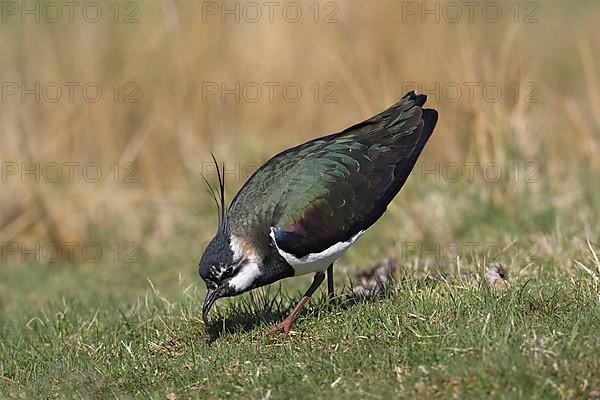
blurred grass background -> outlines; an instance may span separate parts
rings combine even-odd
[[[21,8],[49,7],[57,1],[0,2],[0,77],[2,92],[0,115],[0,393],[9,397],[160,398],[232,397],[232,393],[254,398],[325,397],[505,398],[591,398],[598,395],[598,339],[600,176],[600,4],[596,1],[481,1],[470,22],[465,7],[459,22],[451,23],[453,1],[277,2],[272,24],[262,2],[262,18],[254,23],[205,12],[247,6],[251,2],[172,0],[98,2],[104,14],[94,23],[84,20],[81,9],[92,2],[78,3],[71,23],[65,7],[60,21],[48,22],[55,14],[20,16]],[[290,279],[278,285],[218,303],[210,330],[199,319],[204,286],[197,274],[197,261],[216,228],[217,216],[200,174],[212,175],[210,151],[227,164],[227,196],[230,200],[252,171],[277,152],[315,137],[343,129],[387,107],[415,86],[440,113],[439,123],[413,174],[384,217],[336,264],[336,291],[349,284],[351,275],[385,257],[395,257],[402,265],[403,281],[379,300],[329,305],[317,295],[288,341],[264,333],[264,328],[285,314],[306,288],[310,277]],[[432,285],[422,276],[435,271],[479,271],[498,261],[507,267],[511,289],[503,294],[455,281]],[[246,96],[206,94],[207,88],[233,88],[250,84]],[[282,8],[299,3],[304,15],[294,24],[282,18]],[[82,165],[98,164],[103,177],[93,184],[81,174]],[[100,85],[102,96],[95,103],[81,97],[84,84]],[[85,259],[81,248],[94,243],[104,254],[96,263]],[[42,176],[44,166],[59,164],[63,177],[54,183]],[[282,97],[282,86],[290,83],[303,90],[295,103]],[[503,88],[502,96],[494,103],[481,92],[485,84]],[[30,90],[51,84],[38,103],[30,92],[22,102],[22,84]],[[494,24],[481,15],[488,4],[504,12]],[[63,252],[56,263],[43,249],[49,244],[59,244]],[[416,4],[418,10],[441,10],[428,18],[405,13]],[[48,101],[56,84],[64,90],[59,102]],[[80,163],[70,183],[66,163]],[[71,102],[64,82],[78,83]],[[278,85],[270,102],[265,83]],[[261,98],[251,102],[255,85],[263,89]],[[22,178],[23,169],[40,168]],[[463,90],[457,102],[452,87]],[[476,86],[471,100],[467,84]],[[499,167],[503,176],[490,179]],[[455,181],[455,166],[463,168]]]
[[[534,242],[539,249],[536,255],[552,261],[558,271],[577,271],[572,259],[587,255],[586,235],[597,245],[600,126],[600,43],[597,22],[600,17],[600,4],[593,1],[539,1],[534,23],[523,23],[531,2],[519,2],[518,24],[510,8],[513,1],[498,1],[505,15],[496,23],[487,22],[478,8],[471,23],[465,15],[457,24],[402,14],[407,1],[318,2],[319,22],[305,3],[303,18],[292,24],[281,17],[282,2],[271,24],[265,15],[256,23],[206,14],[206,2],[159,0],[121,4],[118,24],[107,4],[99,22],[89,24],[76,11],[74,22],[21,22],[20,16],[8,16],[0,26],[0,74],[3,82],[25,82],[30,88],[37,82],[97,82],[103,89],[103,97],[96,103],[85,102],[76,89],[75,101],[41,102],[10,96],[0,107],[0,158],[3,163],[99,163],[104,179],[90,184],[76,174],[74,182],[37,182],[9,175],[0,192],[0,243],[16,242],[23,249],[46,243],[136,243],[140,255],[138,264],[105,261],[102,268],[76,259],[74,263],[21,262],[21,256],[9,256],[3,280],[3,305],[38,297],[34,292],[40,281],[59,280],[44,292],[62,294],[101,286],[126,293],[136,286],[146,287],[146,277],[165,284],[196,284],[196,261],[215,230],[216,216],[199,174],[206,171],[211,151],[229,166],[227,193],[230,199],[248,176],[246,166],[256,167],[280,150],[323,134],[340,130],[387,107],[418,82],[420,91],[431,94],[427,105],[439,110],[441,117],[435,133],[421,159],[429,169],[436,163],[496,163],[503,168],[504,178],[496,182],[486,181],[478,169],[473,183],[463,177],[458,183],[413,177],[383,219],[344,260],[351,265],[364,265],[387,255],[402,257],[402,243],[494,242],[503,246]],[[304,90],[299,102],[286,101],[276,88],[274,102],[267,101],[266,89],[258,102],[203,95],[207,84],[225,84],[230,90],[236,83],[295,82]],[[486,101],[477,88],[473,102],[467,97],[465,82],[495,83],[505,90],[499,102]],[[109,167],[117,163],[124,174],[124,166],[135,162],[135,183],[114,182]],[[434,88],[457,83],[464,91],[455,103]],[[127,82],[135,84],[137,103],[124,103]],[[334,83],[336,103],[324,102],[327,83]],[[527,163],[535,164],[535,182],[524,181]],[[509,167],[519,163],[520,179],[507,179]],[[516,271],[532,266],[532,259],[514,261]],[[421,7],[445,7],[450,1],[418,3]],[[532,103],[524,84],[533,83],[536,89]],[[116,81],[121,91],[117,103],[110,88]],[[310,88],[316,82],[321,90],[317,102]],[[236,2],[216,3],[217,7],[235,8]],[[408,264],[421,268],[418,256]],[[122,22],[130,13],[137,22]],[[520,89],[517,98],[511,88],[516,83]],[[334,22],[322,22],[328,14]]]

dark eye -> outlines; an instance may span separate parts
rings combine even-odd
[[[215,283],[211,281],[208,281],[207,279],[206,284],[207,288],[212,290],[217,289],[218,285]]]
[[[227,276],[231,276],[233,274],[234,268],[235,267],[231,266],[226,269],[224,274]]]

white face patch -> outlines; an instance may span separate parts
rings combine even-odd
[[[237,291],[242,291],[250,287],[260,274],[259,266],[262,262],[254,247],[243,238],[237,235],[231,234],[230,239],[230,247],[233,254],[234,261],[242,259],[246,259],[241,265],[237,267],[238,272],[229,280],[229,284]]]
[[[239,266],[239,272],[229,280],[229,284],[237,291],[243,291],[251,286],[256,279],[260,274],[260,270],[257,264],[253,262],[246,262]]]
[[[261,259],[256,253],[254,247],[243,238],[237,235],[231,234],[230,237],[230,248],[233,253],[233,257],[234,261],[239,259],[244,258],[248,260],[257,264],[261,264]]]
[[[236,236],[231,234],[230,239],[230,248],[233,253],[233,259],[236,260],[240,259],[241,257],[245,255],[244,252],[244,248],[243,241],[242,241]]]

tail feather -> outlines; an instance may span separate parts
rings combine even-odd
[[[391,201],[400,190],[408,178],[426,144],[433,132],[438,120],[438,112],[433,109],[421,109],[421,121],[418,126],[421,132],[417,143],[409,158],[398,164],[397,168],[394,172],[396,178],[393,186],[393,190],[388,193],[386,197],[386,201]],[[427,95],[418,95],[414,92],[409,92],[404,98],[409,97],[414,103],[420,107],[424,105],[427,99]]]

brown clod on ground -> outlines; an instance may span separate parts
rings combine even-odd
[[[366,298],[375,296],[383,292],[385,288],[394,278],[394,274],[397,268],[396,261],[391,258],[387,258],[380,261],[365,271],[357,275],[357,282],[351,290],[351,296]]]
[[[589,392],[588,399],[593,400],[599,399],[600,397],[600,390],[593,390]]]
[[[485,270],[484,275],[484,284],[489,287],[500,291],[504,291],[508,290],[509,286],[508,279],[508,274],[506,270],[503,266],[499,264],[500,265]]]

